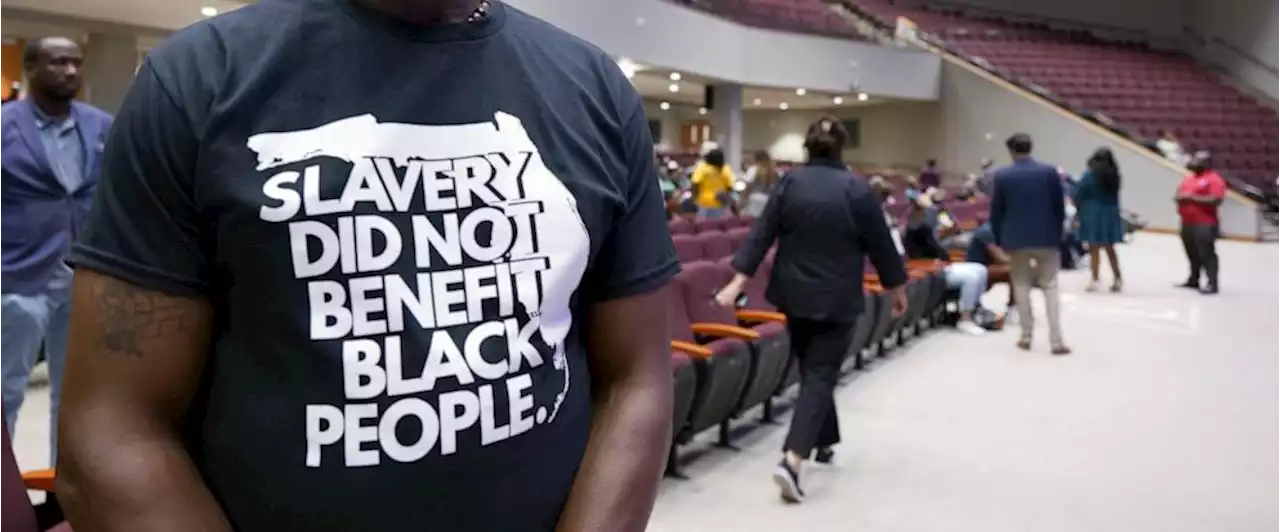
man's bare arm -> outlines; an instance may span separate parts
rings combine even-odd
[[[203,483],[181,442],[182,420],[199,383],[209,345],[212,313],[207,301],[169,296],[82,268],[77,271],[72,292],[72,313],[61,406],[56,494],[76,532],[122,531],[135,532],[229,532],[231,527],[218,504]]]
[[[986,246],[989,253],[997,264],[1010,264],[1011,259],[1005,251],[997,245],[993,243],[988,243]]]
[[[646,527],[671,441],[672,383],[670,364],[670,337],[666,317],[666,301],[661,290],[596,304],[588,319],[588,342],[594,406],[594,412],[587,451],[557,529],[561,532],[640,532]]]

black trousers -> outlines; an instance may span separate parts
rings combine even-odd
[[[1200,280],[1202,271],[1210,285],[1217,286],[1218,280],[1219,265],[1216,250],[1216,241],[1218,234],[1218,227],[1214,225],[1195,224],[1197,225],[1182,225],[1180,232],[1181,239],[1189,262],[1191,272],[1188,281],[1198,284]]]
[[[839,378],[841,365],[851,343],[854,323],[817,321],[788,316],[788,329],[793,353],[799,365],[801,376],[799,397],[796,402],[784,450],[792,452],[807,459],[813,449],[829,447],[841,441],[833,393]]]

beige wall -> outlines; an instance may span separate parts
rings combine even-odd
[[[1277,35],[1277,21],[1280,10],[1276,0],[1237,0],[1233,2],[1212,2],[1208,0],[1184,0],[1187,24],[1208,43],[1188,42],[1188,50],[1203,61],[1220,66],[1239,80],[1248,84],[1274,99],[1280,98],[1276,69],[1280,64],[1280,40]],[[1214,39],[1220,39],[1230,46],[1225,46],[1215,43]]]
[[[931,102],[893,102],[840,109],[834,112],[840,118],[857,118],[860,122],[860,146],[846,151],[846,161],[866,164],[919,166],[927,159],[940,156],[938,133],[939,105]],[[803,136],[805,129],[822,115],[820,111],[795,110],[783,111],[776,110],[754,111],[744,111],[744,135],[743,144],[746,150],[768,149],[775,159],[796,161],[804,159]],[[657,143],[660,150],[678,150],[681,124],[688,120],[703,118],[699,115],[697,107],[675,106],[666,111],[661,111],[655,103],[647,103],[646,108],[650,118],[662,121],[662,136]]]

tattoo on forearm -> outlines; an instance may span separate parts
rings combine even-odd
[[[93,298],[98,306],[102,346],[109,352],[137,357],[142,357],[145,346],[150,340],[187,329],[191,318],[181,301],[175,298],[117,281],[104,281],[93,288]]]

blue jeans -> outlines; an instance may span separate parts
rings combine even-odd
[[[959,310],[963,312],[971,312],[977,307],[981,297],[986,291],[988,283],[988,271],[985,265],[972,262],[962,262],[949,264],[944,271],[945,280],[949,289],[960,289]]]
[[[69,314],[68,294],[46,295],[2,294],[0,298],[0,356],[2,363],[3,404],[6,428],[12,436],[20,408],[23,402],[29,378],[43,344],[49,372],[50,388],[50,448],[52,457],[56,457],[58,407],[66,354]]]
[[[724,207],[716,208],[711,208],[703,207],[699,209],[698,217],[708,219],[718,219],[723,218],[729,215],[729,209]]]

